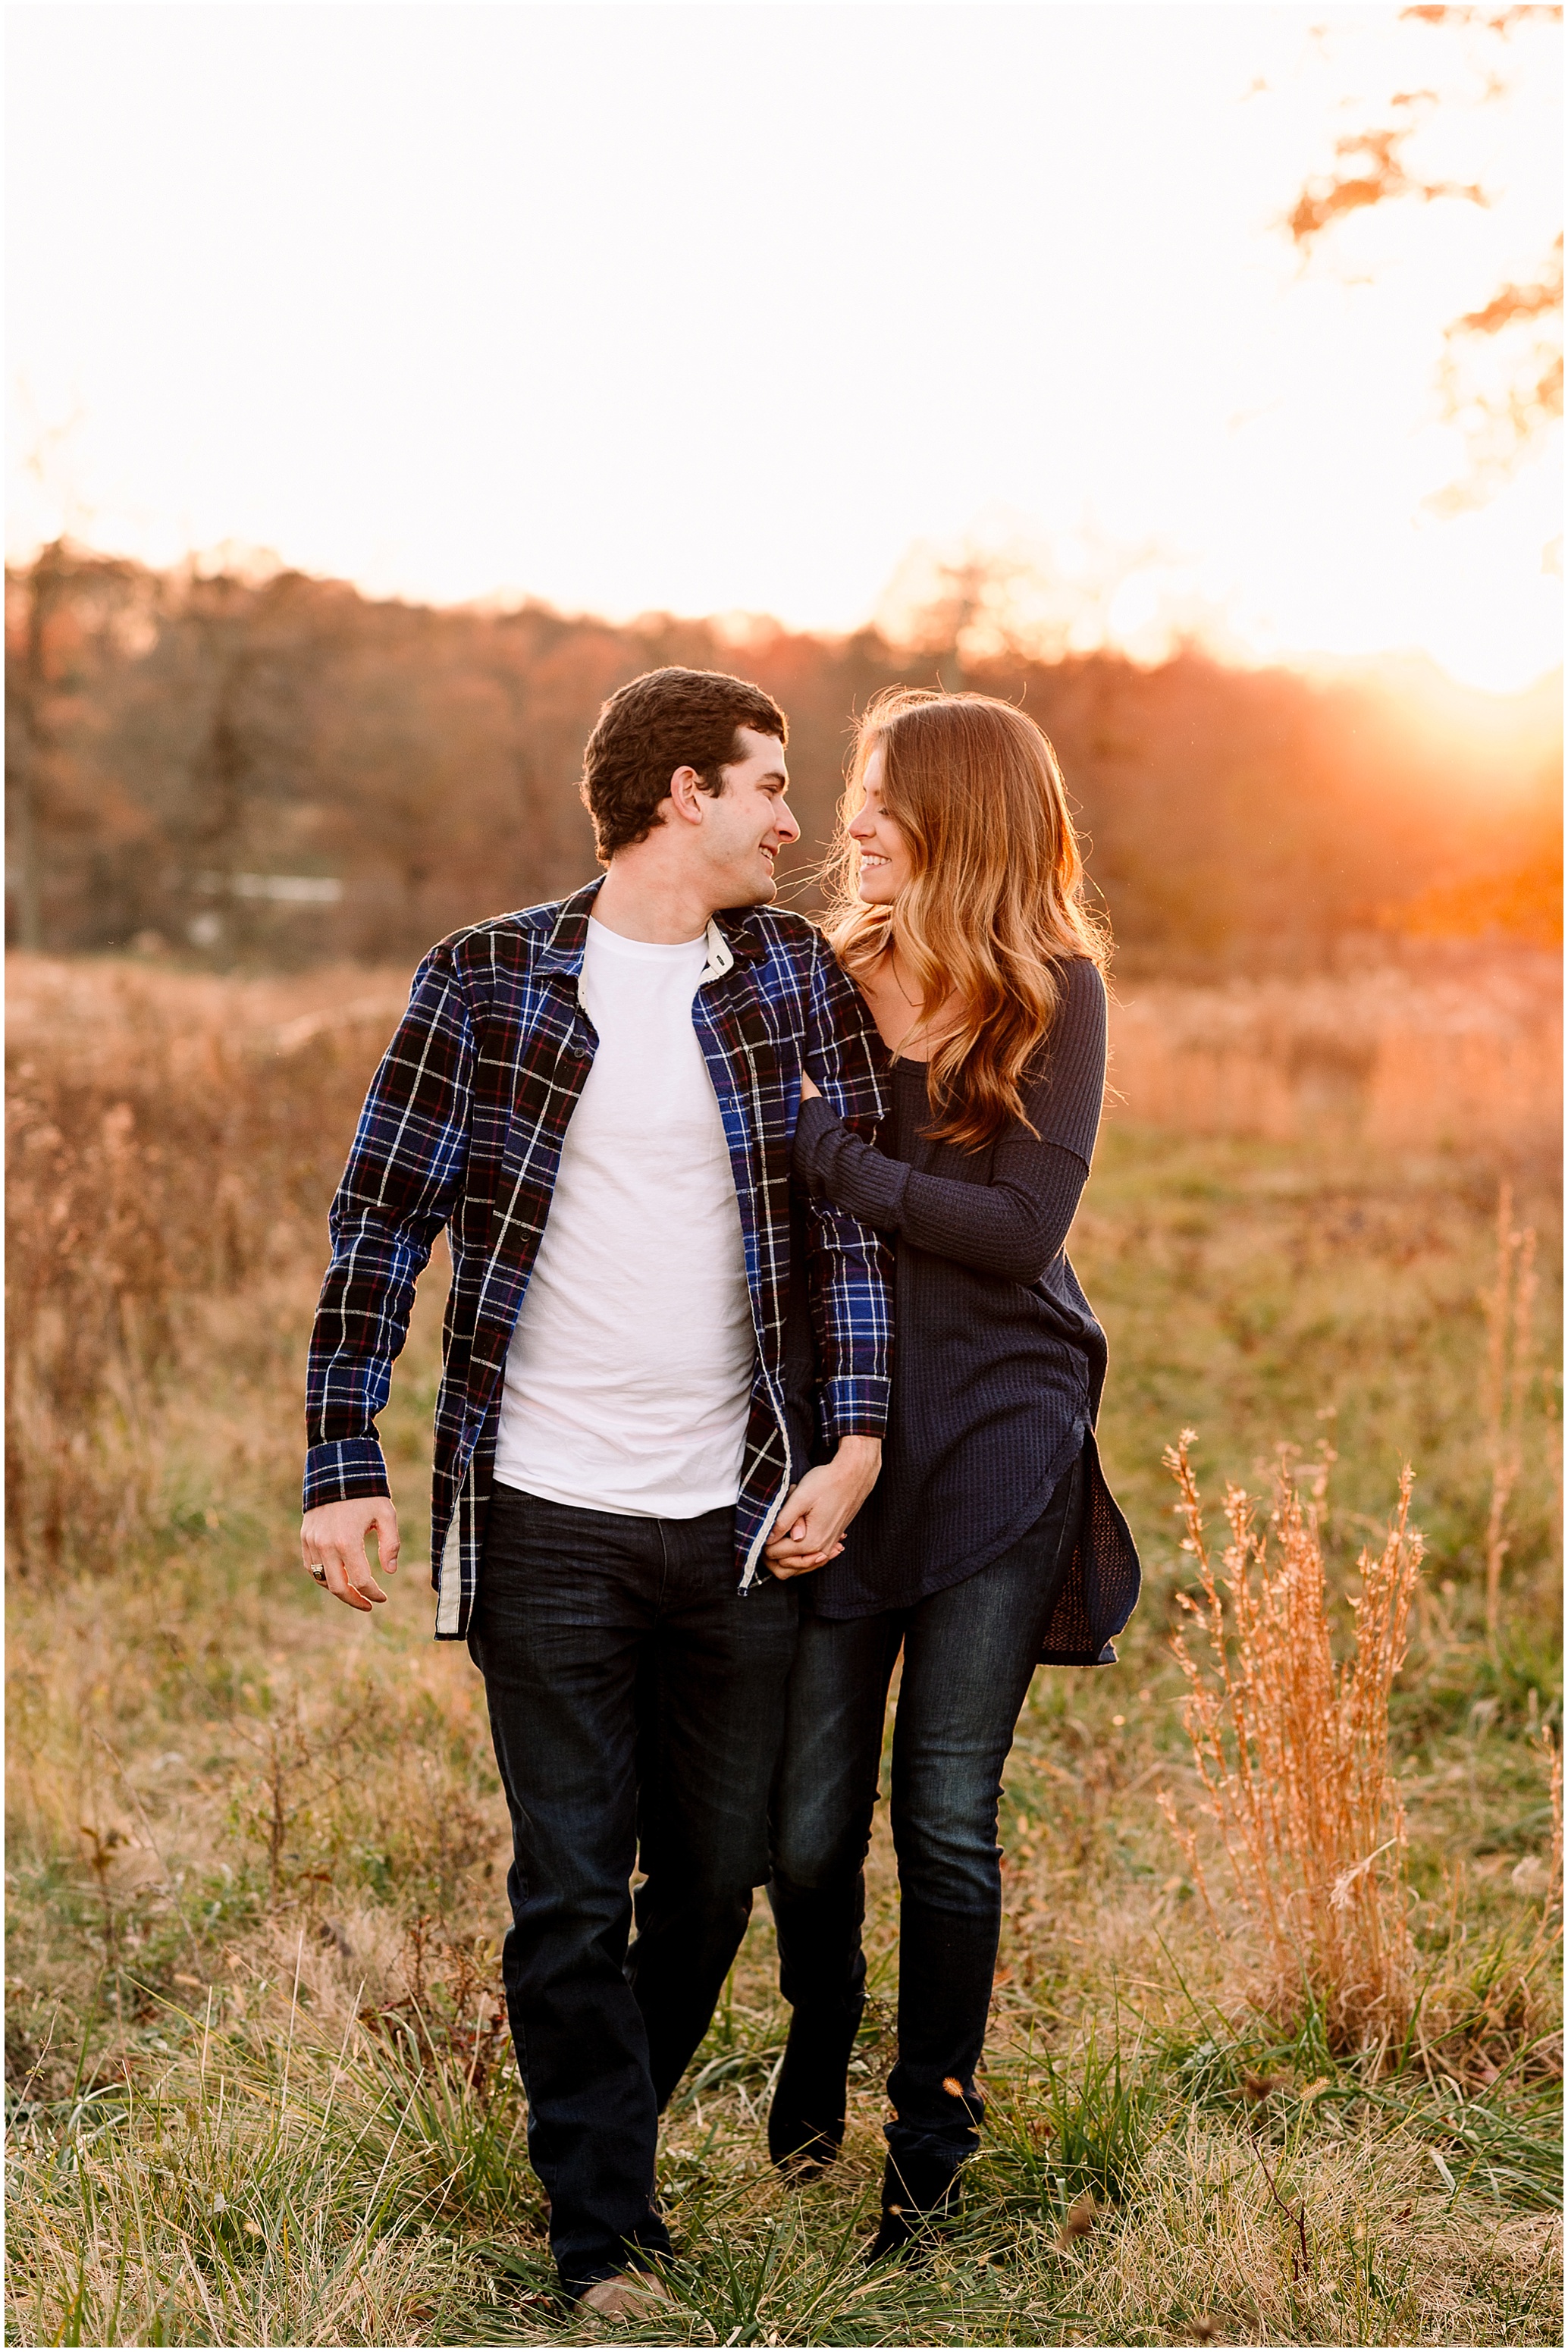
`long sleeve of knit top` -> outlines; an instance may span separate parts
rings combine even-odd
[[[803,1105],[795,1147],[795,1168],[814,1196],[825,1197],[868,1224],[899,1234],[925,1251],[973,1268],[1024,1283],[1037,1282],[1065,1244],[1089,1171],[1077,1152],[1015,1129],[997,1148],[991,1180],[983,1185],[952,1181],[921,1172],[863,1142],[818,1098]]]
[[[987,1155],[973,1156],[962,1177],[929,1172],[863,1142],[820,1098],[803,1104],[795,1140],[795,1170],[807,1190],[880,1229],[898,1233],[921,1249],[966,1266],[1027,1285],[1038,1281],[1064,1246],[1087,1178],[1100,1115],[1106,1051],[1105,995],[1099,973],[1085,961],[1068,966],[1064,999],[1043,1056],[1022,1087],[1028,1126],[1015,1120]]]

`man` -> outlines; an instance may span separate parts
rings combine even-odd
[[[436,1437],[433,1543],[437,1638],[466,1639],[482,1674],[514,1834],[503,1978],[529,2110],[529,2153],[552,2200],[552,2244],[566,2292],[622,2316],[659,2290],[649,2266],[670,2244],[652,2200],[658,2116],[703,2035],[767,1866],[765,1811],[797,1621],[794,1576],[830,1558],[878,1473],[888,1393],[890,1294],[884,1245],[832,1209],[792,1200],[788,1161],[803,1067],[844,1115],[870,1128],[882,1108],[867,1013],[818,935],[800,917],[769,912],[777,852],[799,834],[786,803],[785,718],[760,688],[729,677],[668,667],[631,682],[606,702],[586,749],[584,786],[605,875],[565,900],[458,931],[429,954],[369,1095],[331,1219],[332,1248],[310,1348],[302,1556],[319,1583],[361,1611],[382,1600],[365,1549],[374,1529],[384,1570],[395,1566],[398,1529],[376,1432],[418,1276],[443,1225],[454,1260]],[[633,1860],[645,1871],[629,1952]]]

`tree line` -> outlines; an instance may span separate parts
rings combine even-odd
[[[530,604],[514,610],[423,608],[289,571],[149,570],[60,543],[7,574],[7,938],[12,944],[59,952],[159,950],[228,966],[342,958],[407,960],[449,928],[563,892],[595,872],[591,834],[575,793],[582,747],[604,696],[638,672],[668,662],[735,670],[767,687],[790,715],[793,799],[804,833],[784,877],[784,897],[808,909],[839,796],[850,715],[893,681],[983,688],[1021,702],[1053,738],[1088,839],[1090,876],[1112,919],[1124,967],[1196,972],[1321,969],[1358,940],[1493,933],[1542,946],[1560,934],[1560,719],[1545,693],[1506,705],[1451,689],[1445,704],[1402,697],[1371,677],[1324,683],[1282,669],[1231,668],[1193,647],[1147,667],[1110,652],[1049,656],[993,635],[983,655],[965,647],[961,614],[935,604],[910,647],[868,630],[842,638],[655,615],[622,626]]]

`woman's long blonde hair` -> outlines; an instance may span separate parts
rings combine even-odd
[[[919,990],[923,1013],[952,1001],[957,1016],[932,1045],[927,1080],[935,1135],[973,1151],[992,1143],[1012,1119],[1026,1119],[1019,1081],[1048,1033],[1061,1000],[1060,962],[1083,956],[1103,970],[1110,952],[1109,927],[1086,900],[1082,862],[1055,751],[1038,725],[1012,705],[988,696],[896,688],[877,696],[858,722],[837,840],[825,874],[829,896],[827,937],[852,976],[868,971],[890,943]],[[879,746],[884,754],[882,804],[910,842],[913,877],[892,907],[867,905],[858,896],[858,856],[847,827],[863,802],[865,766]]]

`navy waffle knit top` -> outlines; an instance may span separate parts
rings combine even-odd
[[[1138,1572],[1131,1535],[1100,1475],[1092,1434],[1106,1370],[1107,1343],[1064,1251],[1094,1150],[1104,1089],[1107,1026],[1105,985],[1093,963],[1079,958],[1062,965],[1063,999],[1044,1048],[1020,1087],[1027,1117],[978,1153],[931,1139],[925,1065],[894,1062],[891,1111],[873,1147],[861,1139],[819,1098],[803,1104],[795,1141],[795,1172],[806,1190],[897,1238],[894,1381],[881,1476],[847,1536],[845,1552],[809,1580],[815,1613],[842,1620],[904,1607],[973,1575],[1008,1550],[1043,1513],[1054,1486],[1086,1445],[1090,1457],[1084,1530],[1044,1654],[1079,1662],[1104,1656],[1136,1598]]]

